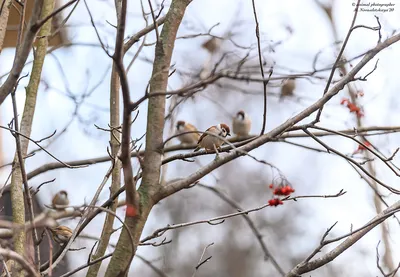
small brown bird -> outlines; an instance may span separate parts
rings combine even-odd
[[[293,91],[294,91],[296,87],[295,80],[294,78],[290,78],[286,80],[286,81],[281,88],[281,92],[280,99],[281,100],[286,97],[290,97],[294,95]]]
[[[72,230],[66,226],[63,226],[62,225],[52,228],[47,228],[51,231],[52,235],[54,241],[60,244],[64,244],[64,243],[68,242],[68,241],[72,235]]]
[[[220,148],[220,146],[224,143],[224,139],[220,139],[225,137],[230,136],[230,127],[223,123],[217,125],[211,127],[207,129],[205,133],[202,134],[198,141],[197,146],[194,152],[199,151],[201,148],[205,148],[206,152],[208,150],[212,150]],[[206,132],[211,133],[217,135],[215,136],[211,135]],[[222,138],[220,138],[216,137],[218,136]]]
[[[187,134],[181,135],[177,137],[183,145],[184,144],[194,144],[198,142],[200,135],[199,133],[189,133]],[[178,121],[176,125],[176,133],[177,135],[180,134],[187,132],[193,131],[194,132],[198,130],[191,124],[184,121]]]
[[[65,209],[65,206],[69,205],[68,193],[64,190],[62,190],[55,194],[52,200],[52,207],[57,210],[61,210]]]
[[[243,110],[239,110],[241,111],[237,112],[236,117],[234,117],[232,126],[233,128],[233,133],[240,137],[245,137],[249,135],[251,127],[251,123],[252,123],[250,118]]]
[[[204,63],[199,75],[200,79],[204,80],[205,79],[212,73],[213,61],[213,56],[220,50],[221,46],[223,40],[219,38],[213,37],[212,38],[208,40],[204,43],[202,44],[202,48],[206,49],[208,51],[208,55],[204,62]]]
[[[216,37],[212,37],[212,38],[208,40],[202,44],[202,48],[206,49],[208,52],[213,53],[217,52],[220,48],[222,43],[222,39]]]

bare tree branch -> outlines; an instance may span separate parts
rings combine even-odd
[[[11,250],[7,249],[0,248],[0,255],[3,257],[11,259],[15,261],[21,265],[23,269],[25,269],[29,275],[30,276],[37,277],[41,276],[38,273],[32,266],[23,256]]]
[[[143,177],[141,186],[140,201],[134,187],[133,192],[127,191],[127,204],[128,203],[125,221],[135,234],[135,240],[138,241],[146,219],[151,209],[155,202],[151,198],[155,191],[159,190],[159,184],[162,154],[161,150],[163,138],[165,103],[165,96],[151,97],[148,104],[148,116],[146,134],[146,146],[144,156]],[[185,11],[191,0],[173,0],[166,16],[165,22],[159,39],[156,45],[155,57],[152,75],[150,82],[150,94],[156,91],[165,91],[167,86],[169,71],[176,35]],[[126,273],[137,248],[131,249],[126,245],[127,233],[123,230],[121,234],[115,251],[106,272],[106,277],[111,277]],[[121,158],[122,164],[124,171],[124,177],[127,190],[130,184],[129,179],[132,175],[132,168],[127,167],[131,165],[129,152],[124,151],[124,136],[130,135],[130,110],[125,111],[130,101],[128,87],[124,88],[123,74],[120,71],[121,84],[124,100],[124,109],[123,128],[126,128],[126,134],[122,133]],[[120,51],[117,57],[122,59],[123,51]],[[123,2],[121,11],[125,8]],[[119,44],[116,48],[116,55],[118,48]],[[121,26],[125,22],[120,22]],[[121,15],[121,19],[125,16]],[[113,60],[117,60],[115,56]]]
[[[2,52],[4,39],[5,37],[8,20],[10,8],[12,4],[13,1],[11,0],[4,0],[6,1],[2,1],[0,9],[0,53]]]
[[[388,217],[392,216],[394,212],[398,212],[400,209],[400,200],[394,204],[380,213],[371,220],[373,223],[349,236],[346,240],[332,250],[318,258],[311,261],[304,261],[300,263],[289,272],[285,277],[296,277],[303,274],[314,270],[328,263],[334,259],[341,254],[364,236],[370,231],[377,226],[384,222]]]
[[[321,107],[342,89],[347,83],[352,81],[361,68],[373,58],[382,50],[386,48],[400,40],[400,33],[391,37],[379,44],[368,52],[358,64],[354,66],[352,70],[339,81],[321,98],[304,110],[269,132],[262,136],[241,147],[242,150],[248,152],[270,141],[283,133],[284,131],[293,126],[310,115]],[[182,180],[175,182],[164,187],[161,192],[157,194],[157,199],[160,200],[190,185],[212,171],[226,163],[239,157],[241,154],[237,152],[233,152],[219,159],[214,161]]]
[[[252,0],[252,4],[254,17],[256,26],[255,32],[257,40],[258,56],[261,75],[263,80],[265,79],[265,77],[262,58],[260,37],[259,24],[257,16],[257,11],[255,3],[255,0]],[[261,135],[263,135],[265,131],[266,126],[267,108],[267,86],[269,79],[265,81],[264,80],[263,83],[264,103],[263,104],[263,121],[262,128],[260,134]],[[272,67],[270,73],[269,78],[270,78],[272,74]]]
[[[357,16],[359,8],[354,9],[354,15],[349,29],[347,33],[346,37],[340,50],[333,66],[329,77],[323,93],[325,95],[328,91],[332,81],[333,77],[340,62],[344,51],[353,29]],[[322,112],[323,106],[321,106],[318,111],[315,121],[316,123],[319,122]],[[361,0],[358,0],[356,4],[357,8]]]
[[[164,235],[166,231],[201,224],[218,225],[224,223],[226,219],[243,215],[246,215],[250,213],[259,211],[271,206],[269,203],[258,207],[241,211],[229,214],[219,216],[207,219],[188,222],[178,224],[168,225],[166,227],[160,228],[156,230],[151,234],[140,240],[141,244],[145,242]],[[308,198],[335,198],[344,195],[343,190],[338,193],[333,195],[311,195],[299,196],[287,197],[280,200],[282,201],[296,201],[297,199]]]
[[[373,126],[371,127],[366,127],[355,129],[349,129],[336,131],[339,133],[343,133],[349,135],[361,135],[365,136],[388,133],[393,133],[400,132],[400,126],[386,127]],[[66,162],[65,163],[72,167],[85,166],[93,165],[99,163],[107,162],[111,160],[110,156],[106,155],[101,157],[70,161]],[[51,163],[45,164],[28,173],[28,180],[33,178],[45,172],[52,170],[65,168],[64,164],[58,163]],[[271,141],[280,141],[280,139],[293,138],[309,138],[309,136],[303,133],[298,132],[294,133],[290,128],[276,139]],[[163,150],[164,153],[169,152],[194,149],[197,145],[174,145],[169,147],[165,147]],[[312,132],[313,135],[317,137],[332,136],[339,135],[331,132]],[[130,157],[135,157],[143,155],[144,151],[132,152]],[[230,142],[234,142],[241,141],[235,138],[229,140]],[[376,133],[369,134],[369,132],[380,132]],[[253,138],[257,136],[249,136],[249,138]]]
[[[254,234],[260,245],[264,253],[264,259],[266,260],[270,259],[273,265],[279,273],[283,276],[285,275],[285,271],[281,268],[279,264],[276,260],[271,254],[264,242],[262,236],[258,230],[253,222],[247,214],[243,214],[243,217],[247,223]],[[244,210],[232,199],[218,188],[205,185],[199,183],[199,184],[196,185],[207,189],[213,192],[232,207],[240,211]]]

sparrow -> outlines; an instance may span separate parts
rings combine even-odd
[[[62,206],[66,206],[69,205],[68,193],[64,190],[62,190],[55,194],[52,200],[52,207],[57,210],[63,210],[66,208]]]
[[[211,38],[204,43],[202,45],[202,49],[203,48],[208,51],[208,55],[204,62],[204,63],[199,75],[200,79],[203,80],[207,78],[211,74],[213,65],[213,56],[220,50],[222,42],[222,39],[214,37]]]
[[[281,89],[281,91],[280,100],[281,100],[286,97],[289,97],[294,95],[293,92],[295,89],[296,88],[295,79],[291,78],[290,78],[286,80],[286,81],[283,85]]]
[[[242,110],[240,110],[233,119],[233,125],[232,123],[233,129],[233,133],[240,137],[243,137],[248,136],[251,128],[251,122],[252,124],[250,117]]]
[[[222,39],[216,37],[212,37],[212,38],[208,40],[201,45],[202,47],[202,48],[206,49],[209,53],[213,54],[217,52],[220,48],[222,43]]]
[[[60,244],[64,244],[64,243],[68,242],[68,241],[72,235],[72,230],[66,226],[63,226],[62,225],[52,228],[47,228],[51,231],[52,235],[54,241]]]
[[[209,128],[201,135],[197,143],[197,146],[194,152],[198,151],[202,148],[205,148],[206,152],[208,150],[217,150],[224,142],[225,141],[221,138],[225,138],[226,136],[230,136],[230,127],[223,123],[216,125]],[[217,135],[215,136],[214,136],[207,133],[211,133]],[[222,137],[218,138],[217,136]]]
[[[181,135],[177,137],[183,145],[184,144],[194,144],[198,142],[200,135],[199,133],[189,133],[187,134]],[[178,121],[176,125],[176,133],[177,135],[181,134],[185,132],[193,131],[197,131],[197,129],[191,124],[184,121]]]

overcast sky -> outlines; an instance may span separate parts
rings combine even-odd
[[[76,119],[63,136],[50,146],[49,150],[64,161],[107,155],[108,134],[95,129],[93,122],[106,128],[108,120],[108,103],[110,60],[100,48],[86,47],[73,47],[59,50],[47,56],[42,77],[51,88],[47,89],[41,84],[32,137],[38,139],[62,128],[69,120],[74,110],[74,103],[64,95],[67,90],[76,95],[104,80],[87,100],[89,104],[82,106],[79,112],[81,119],[91,124],[85,124]],[[340,220],[333,233],[337,235],[347,233],[352,225],[357,228],[366,223],[376,212],[372,203],[372,192],[346,161],[333,155],[318,154],[284,144],[269,143],[254,152],[255,156],[265,159],[279,168],[295,187],[298,194],[331,194],[343,189],[348,192],[345,196],[332,200],[310,200],[304,218],[305,227],[308,231],[307,240],[299,242],[298,248],[313,250],[325,229]],[[288,73],[297,73],[312,70],[312,62],[317,52],[324,48],[318,66],[330,65],[334,60],[332,44],[334,40],[329,20],[317,4],[313,0],[285,1],[256,0],[262,41],[266,47],[269,42],[284,40],[283,44],[275,48],[275,52],[264,53],[265,58],[276,63],[277,68],[286,68]],[[361,101],[365,112],[362,123],[366,126],[398,126],[400,113],[398,66],[400,58],[400,45],[396,45],[378,54],[379,62],[377,70],[368,78],[368,82],[357,82],[356,87],[364,91],[365,95]],[[231,24],[236,20],[241,22],[239,35],[234,40],[241,45],[250,45],[256,42],[251,1],[213,0],[194,0],[186,12],[181,34],[191,34],[189,27],[200,32],[205,32],[219,22],[211,34],[222,36],[230,31]],[[82,169],[52,171],[33,179],[29,184],[36,185],[48,179],[57,178],[56,182],[38,194],[42,202],[49,203],[52,195],[60,189],[65,189],[69,192],[72,206],[89,202],[110,164],[101,164]],[[294,94],[303,98],[302,102],[288,101],[278,102],[276,98],[269,101],[267,131],[272,129],[310,104],[322,95],[325,83],[321,80],[313,83],[307,80],[299,80]],[[194,123],[201,131],[218,122],[231,122],[225,111],[201,98],[196,103],[190,102],[179,110],[177,117]],[[200,45],[207,39],[203,37],[190,40],[177,40],[172,63],[179,69],[192,70],[200,68],[208,55]],[[146,47],[128,74],[133,100],[143,95],[152,70],[151,64],[143,58],[153,59],[154,47]],[[112,48],[114,44],[115,30],[105,22],[116,23],[112,1],[90,0],[89,4],[104,42]],[[352,128],[356,126],[355,116],[339,105],[341,99],[348,94],[344,89],[330,103],[324,111],[322,126],[338,129]],[[262,122],[262,97],[239,96],[220,103],[230,115],[241,109],[245,109],[253,119],[252,133],[259,132]],[[375,14],[380,17],[383,40],[400,28],[400,1],[392,0],[394,11],[384,13],[360,12],[356,24],[376,26]],[[69,37],[74,42],[98,42],[83,4],[80,3],[77,10],[70,19]],[[359,28],[351,37],[345,52],[346,58],[354,57],[373,47],[378,39],[377,32]],[[353,0],[335,0],[333,12],[339,37],[343,39],[350,25],[353,14]],[[378,227],[358,243],[360,248],[369,254],[368,258],[359,262],[358,267],[367,268],[373,277],[377,272],[373,253],[381,234]],[[139,1],[129,1],[129,15],[127,34],[132,34],[146,26],[141,17]],[[400,137],[395,135],[370,138],[373,145],[389,156],[399,145]],[[323,140],[346,154],[350,154],[358,147],[355,143],[345,139],[330,138]],[[132,137],[140,137],[144,133],[147,107],[145,102],[141,107],[138,119],[133,126]],[[0,57],[0,71],[3,76],[11,66],[15,49],[5,49]],[[390,224],[394,264],[400,260],[398,226]],[[395,176],[379,163],[376,174],[388,184],[394,186],[399,183]],[[41,153],[27,160],[28,172],[53,159]],[[171,165],[167,177],[184,176],[196,170],[198,164],[189,164],[184,172]],[[6,124],[12,117],[11,102],[8,98],[2,106],[2,125]],[[145,229],[145,233],[171,222],[150,220]],[[3,149],[14,149],[13,137],[4,131]],[[21,84],[18,90],[19,115],[23,112],[24,88]],[[347,263],[354,253],[351,249],[338,258],[334,263]],[[182,86],[182,79],[173,76],[168,86],[173,90]],[[246,157],[237,163],[244,168],[259,166]],[[102,220],[97,220],[85,231],[99,233]],[[375,58],[360,72],[365,74],[374,68]],[[246,87],[251,91],[262,91],[262,84],[253,84]],[[135,45],[125,60],[127,65],[137,49]],[[13,151],[4,151],[6,161],[10,161],[14,155]],[[87,252],[73,252],[75,257],[87,257]],[[108,189],[101,194],[100,202],[108,198]],[[306,139],[303,143],[319,148],[313,141]],[[214,157],[206,157],[199,160],[204,164]],[[206,183],[214,183],[213,177],[205,177]],[[58,63],[62,66],[68,86],[65,82]],[[154,43],[154,35],[149,35],[146,40]],[[76,220],[66,223],[73,228]],[[233,47],[225,41],[223,47]],[[293,32],[290,36],[287,27],[292,28]],[[386,3],[390,1],[382,0],[374,2]],[[28,73],[30,68],[26,67],[23,73]],[[393,196],[388,203],[396,201]],[[166,10],[171,1],[166,1]],[[254,207],[250,202],[246,208]],[[2,171],[4,177],[9,171]]]

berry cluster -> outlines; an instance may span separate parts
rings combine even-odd
[[[367,149],[366,147],[371,147],[372,145],[369,141],[365,141],[364,144],[365,145],[358,145],[358,147],[355,152],[352,153],[355,154],[356,154],[363,151]]]
[[[277,196],[287,196],[296,191],[289,185],[287,185],[275,187],[274,186],[273,184],[270,184],[269,187],[272,191],[273,189],[273,194]],[[268,201],[268,204],[271,206],[275,206],[282,205],[283,203],[283,201],[281,199],[277,198],[273,198]]]
[[[283,201],[278,198],[276,198],[268,200],[268,203],[270,206],[274,206],[283,205]]]
[[[342,105],[346,105],[350,112],[351,113],[355,113],[358,118],[363,117],[364,115],[360,108],[354,104],[350,102],[350,100],[346,98],[343,98],[340,103]]]
[[[273,194],[276,195],[283,196],[287,196],[296,191],[291,187],[289,185],[285,185],[287,186],[279,187],[275,188]]]

